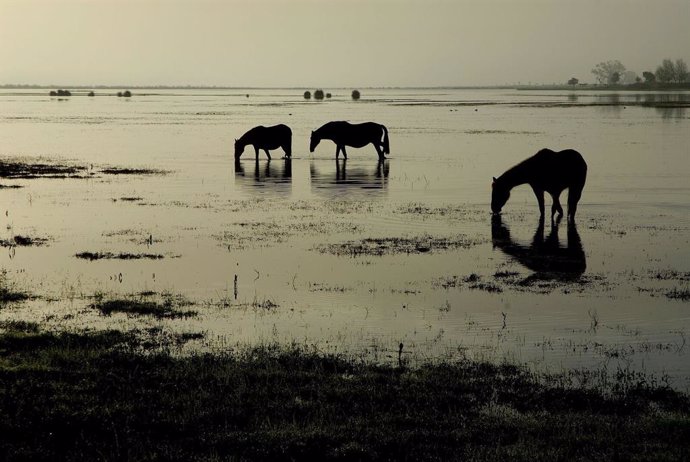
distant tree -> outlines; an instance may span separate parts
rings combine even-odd
[[[117,95],[117,97],[122,97],[123,95],[123,93],[122,92],[118,92]]]
[[[614,72],[611,76],[609,82],[609,83],[613,84],[617,84],[620,80],[620,73],[618,72]]]
[[[88,94],[89,97],[94,97],[95,95],[96,94],[92,91],[91,90]]]
[[[656,77],[654,73],[653,72],[645,71],[643,73],[643,79],[644,77],[646,83],[653,83],[656,81]]]
[[[326,93],[326,98],[329,99],[333,96],[332,95],[331,93]]]
[[[617,82],[612,81],[614,74],[617,73],[619,80],[621,74],[626,70],[625,66],[621,62],[617,60],[602,62],[596,65],[594,69],[591,71],[595,76],[597,80],[600,84],[613,84]]]
[[[128,90],[126,90],[123,94],[124,97],[131,97],[132,95],[130,91]]]
[[[673,62],[669,59],[664,59],[661,65],[657,67],[655,74],[658,81],[664,83],[668,83],[676,80],[675,73],[675,66]]]
[[[317,89],[314,93],[314,98],[318,100],[320,100],[324,99],[324,91],[320,89]]]
[[[305,99],[311,99],[311,95],[312,96],[310,91],[305,91],[303,96],[304,96]]]
[[[687,81],[690,76],[690,74],[688,71],[688,67],[686,63],[685,63],[683,59],[677,59],[675,65],[675,76],[676,82],[681,83]]]
[[[637,80],[638,78],[637,74],[633,71],[628,70],[621,74],[620,79],[620,83],[626,85],[634,84]]]
[[[635,82],[637,83],[641,83],[642,82],[642,78],[638,76],[635,78]]]
[[[351,95],[353,100],[357,100],[360,99],[360,92],[357,90],[353,90]]]
[[[575,86],[579,83],[579,79],[578,79],[574,77],[570,79],[567,81],[568,85]]]
[[[50,91],[49,95],[52,96],[57,96],[57,94],[58,96],[57,91],[51,90],[53,91]]]

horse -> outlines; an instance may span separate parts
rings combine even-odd
[[[284,150],[286,158],[291,158],[291,152],[292,132],[289,127],[283,124],[268,127],[262,126],[258,126],[251,129],[239,138],[235,140],[235,159],[238,160],[244,151],[244,149],[248,144],[254,147],[256,158],[258,161],[259,150],[264,150],[268,159],[271,160],[269,150],[280,148]]]
[[[568,188],[568,220],[573,221],[586,179],[587,171],[587,165],[579,152],[571,149],[555,152],[549,149],[542,149],[533,156],[511,168],[498,178],[493,177],[491,207],[494,214],[498,214],[510,197],[510,190],[516,186],[527,183],[531,186],[538,202],[541,217],[544,218],[544,192],[548,192],[552,197],[551,222],[557,212],[559,221],[563,214],[563,210],[558,197],[564,189]]]
[[[310,152],[314,152],[316,147],[322,139],[332,140],[336,145],[336,159],[338,159],[341,150],[345,159],[347,159],[347,155],[345,146],[349,146],[359,148],[363,147],[370,143],[374,145],[380,161],[385,159],[384,154],[390,154],[389,140],[387,128],[383,125],[373,122],[369,122],[358,124],[351,124],[345,121],[333,121],[325,124],[316,130],[311,132],[310,145]]]

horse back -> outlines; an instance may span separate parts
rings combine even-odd
[[[247,142],[261,149],[267,148],[270,149],[275,149],[282,146],[286,143],[290,143],[292,135],[291,129],[287,125],[281,124],[270,126],[271,127],[261,126],[255,127],[248,131],[243,138],[246,138]]]
[[[571,149],[556,152],[549,149],[543,149],[528,160],[528,166],[534,183],[543,186],[545,190],[554,189],[563,189],[573,187],[582,187],[586,181],[587,166],[582,156],[578,151]]]

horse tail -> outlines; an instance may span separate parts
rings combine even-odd
[[[387,128],[383,125],[381,125],[382,128],[384,133],[383,144],[383,148],[384,154],[389,154],[390,152],[389,139],[388,132]]]

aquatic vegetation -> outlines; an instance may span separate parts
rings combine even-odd
[[[102,174],[113,175],[161,175],[169,173],[163,170],[143,168],[116,167],[115,167],[109,167],[101,170]]]
[[[690,301],[690,289],[687,288],[683,289],[675,288],[665,293],[666,297],[673,299],[684,301]]]
[[[91,261],[105,259],[134,260],[146,259],[155,260],[166,258],[161,254],[139,253],[130,253],[94,252],[85,251],[75,254],[75,257]]]
[[[84,177],[87,173],[87,168],[83,166],[57,163],[31,162],[31,163],[20,160],[10,160],[4,159],[0,161],[0,177],[16,179],[17,178],[27,179],[38,178],[59,178]]]
[[[464,288],[475,289],[493,293],[498,293],[503,292],[503,289],[499,286],[491,282],[487,282],[483,281],[481,276],[475,273],[471,273],[470,275],[464,277],[454,276],[446,277],[438,279],[432,282],[432,285],[446,289],[455,288]]]
[[[415,254],[462,248],[466,249],[478,244],[481,241],[462,235],[451,237],[441,237],[424,235],[411,238],[394,237],[388,238],[368,238],[358,241],[349,241],[341,243],[319,245],[315,248],[320,252],[341,256],[350,256],[354,257],[363,255],[372,256],[380,256],[394,254]]]
[[[7,303],[20,302],[31,298],[31,295],[25,291],[17,290],[13,284],[8,279],[6,270],[2,269],[0,272],[0,307]]]
[[[23,247],[34,246],[40,246],[45,245],[48,241],[48,239],[44,238],[15,235],[11,239],[5,240],[4,239],[0,240],[0,246],[4,247],[19,246]]]
[[[171,294],[163,294],[162,301],[154,300],[148,300],[149,296],[142,296],[141,294],[137,297],[106,299],[103,294],[96,294],[94,303],[90,306],[98,310],[103,314],[108,316],[114,313],[123,313],[129,315],[139,316],[141,315],[154,317],[158,319],[164,319],[187,318],[197,316],[197,311],[182,309],[192,303],[179,296],[174,296]]]

